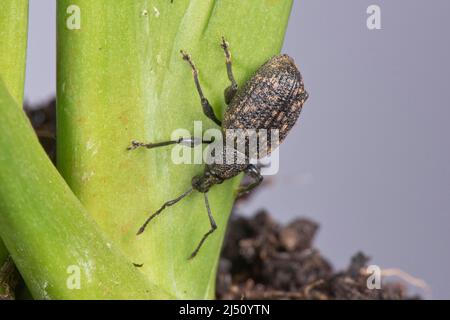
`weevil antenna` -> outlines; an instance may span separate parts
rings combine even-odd
[[[149,217],[141,227],[137,233],[137,235],[139,235],[144,232],[147,226],[151,221],[151,220],[157,216],[166,208],[171,206],[175,204],[193,192],[193,188],[191,188],[178,197],[172,200],[170,200],[165,203],[154,213]]]
[[[215,221],[212,215],[207,195],[207,193],[204,193],[205,207],[206,207],[209,220],[211,228],[207,233],[205,233],[201,240],[194,251],[192,253],[189,258],[189,260],[195,257],[203,244],[210,234],[211,235],[217,228],[217,226]]]

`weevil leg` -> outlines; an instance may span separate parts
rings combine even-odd
[[[210,234],[211,235],[217,228],[217,226],[211,212],[209,203],[207,195],[207,193],[204,193],[204,198],[209,220],[211,228],[208,232],[206,232],[199,243],[196,248],[192,253],[189,258],[189,260],[195,257],[203,244]]]
[[[263,181],[263,177],[260,172],[260,170],[254,165],[249,165],[244,171],[253,181],[250,183],[244,186],[239,187],[237,197],[238,198],[248,193],[255,188]]]
[[[195,85],[201,100],[201,104],[203,109],[204,114],[218,125],[221,126],[221,122],[216,116],[212,108],[212,107],[206,97],[204,96],[203,91],[200,84],[198,76],[198,71],[190,56],[182,50],[180,50],[181,53],[184,60],[188,62],[192,70]]]
[[[140,228],[136,235],[138,235],[144,232],[148,224],[166,208],[175,204],[193,192],[193,188],[191,188],[178,197],[172,200],[170,200],[165,203],[154,213],[148,218]]]
[[[226,38],[222,37],[221,47],[223,48],[225,54],[226,60],[226,66],[228,78],[230,80],[231,84],[230,86],[226,88],[224,93],[225,99],[226,104],[229,104],[237,92],[238,90],[238,86],[233,74],[232,67],[231,54],[229,50],[229,43],[224,39]]]
[[[181,138],[180,138],[176,140],[172,140],[156,143],[144,143],[137,141],[132,141],[130,146],[126,148],[128,149],[126,150],[133,150],[141,147],[149,149],[159,147],[166,146],[174,144],[181,144],[192,148],[201,144],[209,144],[213,142],[215,140],[203,140],[202,138],[191,136],[193,137]]]

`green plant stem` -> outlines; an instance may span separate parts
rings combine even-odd
[[[12,95],[19,107],[22,107],[23,100],[24,84],[26,64],[27,35],[28,29],[28,0],[2,0],[0,3],[0,77],[3,78],[7,88]],[[0,237],[0,268],[5,262],[9,254]],[[0,286],[0,295],[2,290]]]
[[[183,49],[191,54],[200,71],[200,80],[206,95],[220,118],[224,111],[223,91],[229,84],[226,73],[224,54],[219,45],[221,36],[225,36],[231,45],[235,75],[239,84],[243,84],[268,58],[280,51],[292,3],[292,0],[231,0],[223,1],[201,0],[154,0],[116,0],[113,5],[109,0],[59,0],[58,5],[58,77],[57,81],[58,111],[58,168],[72,189],[100,226],[121,248],[132,261],[144,265],[140,269],[149,279],[179,298],[213,298],[217,266],[220,250],[239,179],[234,179],[213,187],[209,193],[212,212],[219,228],[207,241],[196,258],[190,261],[186,260],[210,226],[201,194],[195,193],[169,209],[151,223],[144,234],[136,237],[136,232],[148,216],[168,200],[176,197],[189,188],[193,176],[202,172],[203,165],[176,165],[171,161],[171,147],[150,150],[125,151],[131,140],[156,142],[169,140],[174,129],[184,128],[192,132],[195,120],[203,120],[203,130],[216,126],[203,115],[189,66],[182,59],[178,50]],[[81,30],[71,30],[66,27],[68,5],[78,5],[81,13]]]
[[[17,105],[21,107],[23,102],[23,98],[26,60],[27,39],[28,17],[28,0],[0,0],[0,73],[10,93],[13,97]]]
[[[0,147],[0,233],[5,243],[28,287],[36,299],[110,299],[133,298],[168,298],[168,296],[149,283],[115,247],[103,237],[96,224],[74,195],[48,159],[23,111],[18,108],[1,80],[0,82]],[[79,270],[79,290],[75,278]]]

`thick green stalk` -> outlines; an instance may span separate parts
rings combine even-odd
[[[292,0],[229,0],[223,1],[201,0],[157,0],[153,1],[141,0],[60,0],[58,4],[58,168],[72,189],[105,232],[117,243],[132,261],[144,265],[140,269],[147,277],[179,298],[212,298],[220,249],[239,178],[214,187],[209,193],[211,208],[219,229],[209,238],[196,258],[188,261],[188,257],[203,235],[210,228],[202,196],[196,193],[167,210],[150,224],[144,234],[136,237],[136,232],[151,212],[159,208],[162,203],[179,195],[190,187],[191,178],[202,171],[203,165],[176,165],[171,161],[171,148],[125,151],[132,139],[153,142],[169,140],[174,129],[185,128],[192,133],[195,119],[203,121],[203,130],[216,126],[203,115],[189,67],[181,58],[179,50],[184,49],[191,54],[200,71],[200,80],[206,95],[220,117],[224,110],[223,89],[229,85],[226,73],[224,54],[219,45],[221,36],[225,36],[231,45],[235,75],[240,85],[267,59],[280,51],[292,3]],[[78,7],[80,14],[80,29],[67,27],[67,21],[72,22]]]
[[[0,3],[0,77],[3,78],[7,88],[12,95],[19,107],[22,107],[26,64],[27,35],[28,29],[28,0],[2,0]],[[0,269],[9,254],[0,237]],[[0,295],[2,290],[0,286]]]
[[[18,106],[22,107],[24,90],[25,68],[27,41],[28,15],[28,0],[0,0],[0,74],[8,89]]]
[[[96,224],[74,195],[48,159],[23,111],[19,109],[0,79],[0,155],[0,234],[34,298],[41,299],[76,299],[167,298],[168,296],[150,284],[140,272],[109,242],[103,236]]]

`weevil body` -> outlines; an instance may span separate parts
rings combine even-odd
[[[204,96],[198,77],[198,71],[189,55],[181,51],[183,59],[188,62],[192,70],[195,85],[198,92],[205,115],[221,127],[224,136],[228,130],[242,129],[246,130],[250,129],[254,132],[263,131],[269,133],[273,130],[278,130],[278,142],[270,143],[264,155],[267,155],[283,141],[299,117],[303,105],[309,96],[305,90],[301,75],[292,58],[287,55],[278,55],[273,57],[260,67],[252,77],[239,89],[232,72],[231,57],[227,43],[223,38],[221,45],[225,53],[227,74],[231,84],[225,91],[225,101],[228,105],[222,123],[215,115],[210,103]],[[245,159],[239,163],[223,161],[206,165],[204,173],[193,178],[191,188],[178,197],[163,204],[161,208],[150,216],[139,230],[138,234],[142,233],[150,221],[157,216],[166,208],[173,205],[191,193],[195,190],[203,193],[211,228],[203,237],[189,258],[195,256],[206,239],[217,227],[211,212],[208,200],[207,193],[211,187],[244,172],[254,181],[239,188],[238,196],[248,192],[260,184],[263,179],[257,167],[249,162],[251,158],[261,158],[260,149],[257,149],[255,154],[251,154],[247,150],[245,154],[224,143],[222,151],[224,160],[227,153],[231,154],[235,160],[238,156]],[[212,143],[195,137],[157,143],[144,143],[133,141],[128,150],[132,150],[139,147],[152,148],[176,144],[186,144],[193,147],[201,143]]]
[[[278,144],[282,142],[299,117],[302,107],[308,96],[304,88],[302,77],[293,60],[287,55],[277,55],[267,61],[252,77],[232,98],[225,113],[222,127],[225,131],[231,129],[255,129],[255,133],[264,128],[269,135],[272,130],[278,130],[279,134]],[[210,174],[205,178],[210,181],[211,186],[227,179],[234,177],[246,169],[248,165],[228,164],[214,164],[207,166],[205,172]],[[276,146],[270,144],[266,154],[268,155]],[[254,158],[259,158],[259,154],[255,154]],[[205,188],[199,191],[204,192]],[[247,154],[247,158],[252,157]]]

